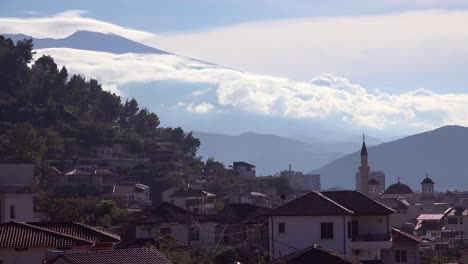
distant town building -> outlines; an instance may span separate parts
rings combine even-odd
[[[184,208],[191,212],[195,214],[209,214],[213,212],[216,195],[208,192],[206,190],[199,188],[193,188],[189,186],[182,188],[171,188],[163,192],[163,201],[173,204],[179,207]]]
[[[303,172],[297,171],[293,171],[291,165],[289,165],[289,169],[281,172],[280,175],[283,176],[287,177],[290,185],[293,189],[298,190],[314,190],[316,191],[321,190],[320,175],[321,174],[303,174]]]
[[[240,203],[244,203],[251,204],[268,208],[272,208],[272,197],[266,194],[261,193],[257,192],[250,192],[248,193],[240,196]]]
[[[148,186],[141,184],[119,184],[114,186],[113,191],[113,196],[121,196],[125,198],[126,203],[127,207],[132,208],[140,208],[151,205],[150,194],[150,189]]]
[[[255,170],[256,166],[243,161],[239,161],[237,162],[233,162],[233,167],[232,165],[233,171],[238,176],[250,178],[251,177],[256,177],[256,172]]]
[[[389,186],[385,191],[382,196],[383,199],[392,198],[396,199],[403,198],[410,202],[414,202],[416,197],[416,195],[408,185],[401,183],[399,179],[398,182]]]

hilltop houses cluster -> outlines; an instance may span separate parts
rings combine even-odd
[[[289,169],[279,174],[288,179],[293,191],[279,194],[275,185],[280,177],[257,177],[254,165],[244,162],[233,162],[232,174],[243,181],[223,184],[223,198],[209,190],[215,168],[205,168],[201,175],[185,175],[184,183],[164,190],[160,201],[151,201],[151,188],[141,182],[144,177],[162,171],[174,175],[183,175],[175,149],[170,143],[154,140],[143,156],[126,156],[125,145],[99,148],[93,157],[75,157],[67,170],[56,172],[61,185],[94,187],[110,195],[124,198],[127,214],[105,228],[75,222],[51,222],[46,213],[36,211],[33,187],[36,181],[33,164],[0,164],[0,263],[100,263],[104,258],[109,263],[182,263],[213,263],[292,263],[444,263],[451,262],[468,263],[468,192],[435,192],[436,183],[428,174],[421,178],[421,193],[416,193],[400,180],[386,187],[384,172],[371,170],[368,160],[368,151],[364,140],[360,154],[361,158],[356,177],[356,190],[321,190],[320,175],[309,175]],[[130,167],[132,173],[124,173]]]

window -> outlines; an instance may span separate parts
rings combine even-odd
[[[169,227],[165,228],[160,228],[160,233],[165,234],[171,234],[171,228]]]
[[[463,225],[463,219],[461,216],[459,219],[459,224],[462,225]]]
[[[360,250],[358,249],[354,249],[353,248],[352,253],[354,256],[359,256],[360,254]]]
[[[200,231],[198,227],[194,227],[190,229],[190,240],[193,241],[199,241],[199,235]]]
[[[333,223],[321,223],[321,239],[333,239],[334,237]]]
[[[458,224],[458,218],[454,217],[449,217],[448,220],[448,224],[454,224],[454,225]]]
[[[285,233],[285,223],[279,223],[278,226],[279,233]]]
[[[351,224],[352,223],[348,222],[347,227],[347,231],[348,239],[351,239]]]
[[[400,263],[406,263],[407,261],[407,251],[405,250],[395,250],[395,262]]]
[[[16,217],[15,211],[15,207],[14,205],[10,205],[10,219],[15,219]]]

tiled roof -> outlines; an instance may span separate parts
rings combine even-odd
[[[405,200],[401,200],[392,198],[390,199],[378,199],[377,201],[395,210],[407,210],[409,205],[409,203]]]
[[[337,252],[330,250],[324,248],[317,245],[314,245],[309,247],[292,253],[283,257],[277,259],[269,263],[272,264],[302,264],[306,263],[323,264],[331,264],[329,263],[338,264],[357,264],[361,263],[359,259],[352,257],[343,255]]]
[[[263,219],[263,215],[271,210],[268,208],[246,203],[234,203],[230,204],[226,204],[224,208],[218,213],[218,217],[215,220],[225,223],[228,221],[229,224],[233,224],[242,222],[247,223],[255,223]]]
[[[171,264],[171,262],[163,255],[155,249],[149,248],[133,248],[131,249],[103,250],[97,251],[78,252],[70,253],[65,253],[54,259],[51,263],[56,263],[64,261],[71,264],[124,264]]]
[[[393,213],[393,210],[381,204],[359,192],[355,191],[323,191],[322,194],[356,214],[361,215],[384,214],[389,214]]]
[[[215,196],[215,195],[206,191],[199,189],[181,189],[176,191],[169,197],[202,197]]]
[[[125,193],[140,192],[144,192],[144,191],[149,189],[149,187],[145,185],[141,184],[118,184],[120,185],[115,185],[114,192],[115,193]]]
[[[112,243],[121,241],[118,235],[112,234],[89,226],[74,222],[29,222],[28,224],[61,233],[84,239],[96,242],[110,242]]]
[[[267,215],[276,216],[284,216],[307,215],[350,215],[354,212],[346,208],[322,194],[314,191],[307,194],[289,202],[269,212]]]
[[[162,202],[162,203],[145,208],[138,212],[128,215],[127,219],[133,223],[162,223],[179,222],[184,223],[191,222],[192,217],[186,209],[185,209],[166,202]]]
[[[250,167],[255,167],[257,166],[248,163],[246,162],[240,161],[238,162],[233,162],[233,167],[241,166]]]
[[[421,239],[418,237],[404,232],[398,229],[394,228],[392,228],[392,241],[395,243],[414,243],[418,244],[421,243]]]
[[[0,225],[0,247],[60,247],[83,246],[92,246],[95,242],[88,240],[60,233],[50,230],[21,222],[9,222]]]

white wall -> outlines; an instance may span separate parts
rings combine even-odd
[[[345,254],[351,254],[349,243],[350,240],[347,237],[347,223],[350,219],[349,216],[274,216],[269,218],[270,246],[270,251],[275,259],[279,257],[284,256],[293,252],[297,249],[302,249],[310,246],[316,243],[326,248]],[[334,225],[334,238],[330,240],[321,240],[321,222],[327,223],[332,222]],[[285,233],[279,233],[278,226],[279,223],[285,223]],[[273,233],[272,230],[272,223],[273,225]]]
[[[390,231],[389,231],[387,223],[387,216],[354,216],[353,215],[352,220],[357,220],[358,222],[358,226],[359,234],[362,235],[373,234],[378,235],[383,234],[389,234]]]
[[[34,220],[33,199],[33,193],[26,193],[24,194],[8,194],[0,195],[0,223],[3,223],[11,221],[23,221],[25,222]],[[14,205],[15,211],[15,219],[10,218],[10,206]]]
[[[413,245],[394,245],[391,249],[387,250],[383,250],[383,257],[384,263],[388,264],[400,264],[403,262],[399,262],[397,263],[395,260],[395,250],[406,250],[407,252],[407,260],[406,264],[421,264],[421,259],[420,250],[419,246]]]
[[[21,186],[30,186],[32,183],[34,175],[34,164],[0,164],[0,185]]]
[[[3,264],[42,264],[42,260],[45,259],[46,254],[48,250],[57,250],[57,248],[51,247],[32,247],[25,251],[16,251],[15,248],[7,248],[3,247],[5,248],[0,248],[0,260],[3,261]],[[90,247],[82,246],[80,247],[75,247],[67,252],[72,252],[87,251]]]

